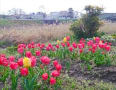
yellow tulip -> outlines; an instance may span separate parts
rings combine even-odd
[[[60,42],[61,41],[57,40],[57,44],[60,44]]]
[[[65,44],[67,42],[67,38],[65,36],[63,40],[64,42]]]
[[[31,67],[31,60],[29,58],[25,57],[24,56],[23,63],[23,67],[27,68]]]

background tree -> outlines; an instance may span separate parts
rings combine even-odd
[[[103,10],[104,9],[96,6],[92,6],[90,5],[85,7],[86,14],[85,14],[78,20],[72,24],[70,30],[72,30],[77,38],[81,38],[84,37],[84,38],[96,36],[97,32],[99,29],[99,28],[102,24],[99,18],[99,16],[102,12]]]
[[[21,16],[22,15],[26,14],[25,13],[22,9],[14,8],[8,11],[9,13],[9,15],[13,15],[13,16],[17,18],[15,19],[19,19]]]
[[[21,9],[17,8],[14,8],[8,11],[9,13],[9,15],[21,15],[26,13]]]

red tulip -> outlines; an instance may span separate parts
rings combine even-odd
[[[9,62],[6,58],[7,57],[0,57],[0,65],[7,66],[8,66]]]
[[[35,45],[31,45],[32,48],[35,48]]]
[[[27,76],[28,74],[28,69],[26,68],[21,68],[20,70],[20,74],[23,76]]]
[[[34,67],[36,64],[36,59],[33,55],[30,59],[31,61],[31,67]]]
[[[13,56],[9,56],[9,60],[8,58],[9,62],[13,62],[15,59],[15,57]]]
[[[74,48],[70,47],[68,48],[71,53],[73,50],[73,49]]]
[[[30,44],[28,44],[28,48],[31,49],[32,45]]]
[[[12,70],[16,70],[18,68],[18,64],[14,62],[12,62],[10,63],[10,67]]]
[[[54,61],[53,62],[54,68],[58,63],[58,61],[56,60]]]
[[[105,48],[106,51],[110,51],[111,49],[111,48],[108,44]]]
[[[45,46],[45,44],[41,44],[40,47],[40,49],[43,49]]]
[[[36,44],[32,41],[31,44],[32,45]]]
[[[92,51],[92,48],[87,49],[90,51]]]
[[[26,57],[30,58],[32,55],[33,54],[29,51],[26,51]]]
[[[24,44],[20,44],[19,43],[18,48],[26,48],[26,45]]]
[[[67,41],[71,40],[70,39],[70,36],[66,36]]]
[[[6,67],[10,64],[9,63],[8,60],[4,59],[3,63],[1,64]]]
[[[83,48],[82,44],[77,44],[79,49],[82,49]]]
[[[99,48],[104,48],[103,43],[99,43]]]
[[[48,45],[46,48],[46,51],[49,51],[50,49],[50,47]]]
[[[40,56],[41,54],[41,53],[38,49],[36,52],[36,56]]]
[[[83,48],[85,47],[85,43],[81,43]]]
[[[54,50],[55,52],[55,48],[51,48],[53,52]]]
[[[92,53],[95,53],[95,49],[92,49]]]
[[[55,71],[52,71],[51,75],[54,77],[58,77],[60,74],[57,70],[53,70]]]
[[[95,37],[95,42],[98,43],[99,43],[100,39],[99,37]]]
[[[56,83],[56,79],[52,77],[50,79],[50,84],[53,85]]]
[[[21,54],[23,54],[24,50],[22,47],[20,48],[18,48],[17,52]]]
[[[77,44],[74,42],[73,41],[72,46],[75,48],[77,48]]]
[[[68,42],[66,42],[68,48],[70,45],[70,43]]]
[[[47,80],[48,78],[48,74],[46,73],[45,72],[42,76],[43,81],[44,80]]]
[[[4,54],[0,54],[0,57],[6,57],[6,55]]]
[[[56,70],[59,71],[61,71],[62,67],[60,64],[57,64],[56,66]]]
[[[17,62],[19,66],[23,66],[23,58],[19,58]]]
[[[87,43],[88,46],[91,46],[93,43],[92,39],[91,41],[90,39]]]
[[[50,63],[50,58],[49,58],[46,56],[42,56],[40,59],[42,63],[46,65]]]
[[[61,43],[62,47],[65,47],[65,43]]]
[[[79,52],[82,53],[83,51],[83,49],[79,49]]]
[[[41,44],[39,43],[38,42],[37,47],[40,47]]]
[[[59,47],[58,43],[56,46],[57,50]]]
[[[97,45],[95,44],[93,44],[92,47],[92,49],[97,49]]]

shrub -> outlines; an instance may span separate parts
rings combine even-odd
[[[74,32],[74,35],[78,38],[82,38],[83,37],[85,38],[90,37],[94,37],[92,36],[97,35],[97,32],[99,28],[102,24],[102,22],[100,22],[100,20],[98,16],[100,15],[103,9],[98,7],[88,6],[85,7],[86,13],[86,14],[81,17],[83,18],[81,18],[72,24],[70,30]]]

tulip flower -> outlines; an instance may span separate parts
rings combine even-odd
[[[56,60],[54,61],[53,62],[54,68],[58,63],[58,61]]]
[[[0,57],[6,57],[6,55],[4,54],[0,54]]]
[[[31,61],[31,67],[34,67],[36,64],[36,59],[33,55],[30,59]]]
[[[4,61],[2,63],[3,66],[7,67],[9,64],[8,60],[4,59]]]
[[[68,48],[71,53],[73,50],[73,49],[74,48],[70,47]]]
[[[59,47],[58,43],[56,46],[57,50]]]
[[[46,48],[46,51],[50,51],[50,47],[48,45]]]
[[[19,66],[23,66],[23,58],[19,58],[17,62]]]
[[[79,49],[82,49],[83,48],[82,44],[77,44]]]
[[[82,53],[83,51],[83,49],[79,49],[79,52]]]
[[[95,49],[92,49],[92,53],[95,53]]]
[[[70,45],[70,43],[69,42],[66,43],[67,45],[68,48]]]
[[[18,53],[23,54],[24,50],[22,47],[20,48],[18,48],[17,51]]]
[[[67,42],[67,38],[65,37],[64,36],[63,42],[66,43]]]
[[[42,56],[40,59],[43,64],[48,65],[50,62],[50,58],[49,58],[46,56]]]
[[[50,84],[53,85],[56,83],[56,79],[52,77],[50,79]]]
[[[48,78],[48,74],[46,73],[45,72],[42,76],[43,81],[44,80],[47,80]]]
[[[97,49],[97,45],[95,44],[93,44],[92,47],[92,49]]]
[[[111,49],[111,48],[108,44],[105,48],[106,51],[110,51]]]
[[[16,70],[18,67],[18,63],[12,62],[10,63],[10,67],[12,70]]]
[[[71,40],[70,39],[70,36],[66,36],[67,41]]]
[[[57,42],[58,46],[60,43],[60,41],[58,39]]]
[[[56,66],[56,70],[59,71],[61,71],[62,67],[60,64],[57,64]]]
[[[72,46],[75,48],[77,48],[77,44],[74,42],[73,41]]]
[[[15,58],[14,56],[9,56],[8,60],[10,61],[8,62],[12,62],[16,59]]]
[[[25,57],[24,56],[23,63],[23,67],[27,68],[31,67],[31,60],[29,58]]]
[[[54,77],[58,77],[60,74],[57,70],[53,70],[55,71],[52,71],[51,75]]]
[[[99,43],[100,39],[99,37],[95,37],[94,39],[96,43]]]
[[[20,70],[20,74],[23,76],[27,76],[28,74],[28,69],[26,68],[21,68]]]
[[[30,51],[26,51],[25,55],[27,55],[25,56],[29,58],[33,55],[32,54]]]
[[[45,44],[41,44],[40,47],[40,49],[43,49],[45,46]]]
[[[65,43],[61,43],[62,47],[65,47]]]
[[[28,48],[31,49],[32,47],[32,45],[30,44],[28,44]]]
[[[41,54],[42,53],[38,50],[34,53],[36,53],[36,56],[40,56]]]

